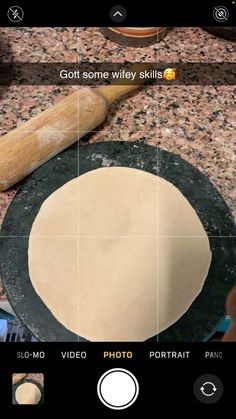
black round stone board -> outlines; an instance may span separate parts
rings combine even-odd
[[[17,388],[21,385],[25,383],[31,383],[36,385],[39,389],[41,393],[41,398],[38,404],[39,405],[44,403],[44,391],[43,386],[37,381],[32,379],[28,379],[26,378],[19,381],[15,384],[12,387],[12,404],[17,405],[18,405],[18,402],[16,400],[15,395]]]
[[[212,254],[212,260],[210,269],[202,291],[185,314],[173,326],[149,340],[170,341],[202,341],[207,339],[215,330],[224,313],[224,304],[226,295],[235,283],[236,273],[235,261],[236,257],[235,243],[236,229],[230,211],[218,191],[201,172],[178,156],[155,147],[146,145],[141,142],[132,142],[112,141],[72,147],[52,159],[28,177],[16,195],[7,212],[2,227],[0,239],[1,275],[9,300],[19,319],[23,321],[35,336],[42,341],[83,341],[87,340],[72,333],[60,324],[54,317],[36,293],[30,281],[28,270],[28,240],[33,222],[42,204],[46,198],[65,183],[82,174],[100,167],[111,166],[123,166],[136,168],[160,176],[174,184],[188,200],[197,213],[209,237]]]

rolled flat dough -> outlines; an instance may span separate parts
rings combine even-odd
[[[71,331],[92,341],[142,341],[162,331],[178,320],[189,307],[201,290],[210,267],[211,255],[208,238],[195,211],[178,189],[170,183],[159,177],[140,170],[122,167],[108,167],[94,170],[68,182],[47,198],[41,207],[32,227],[30,235],[28,252],[30,277],[35,290],[58,321]]]
[[[38,387],[33,383],[23,383],[17,387],[15,394],[15,398],[18,404],[24,405],[31,404],[38,404],[41,398],[41,393]]]

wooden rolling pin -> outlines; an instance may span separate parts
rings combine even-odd
[[[94,89],[87,87],[82,88],[74,93],[63,99],[45,111],[32,118],[27,122],[0,138],[0,191],[6,190],[36,169],[51,158],[69,146],[95,128],[105,120],[108,110],[109,105],[126,93],[139,87],[142,81],[137,78],[132,82],[125,80],[123,85],[114,84]],[[142,70],[151,68],[151,64],[143,64]],[[142,71],[139,66],[137,71]],[[129,70],[135,71],[135,67]]]
[[[25,378],[28,374],[29,373],[15,373],[14,375],[13,373],[12,379],[12,383],[13,385],[17,383],[19,381]]]

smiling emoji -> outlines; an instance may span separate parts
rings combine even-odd
[[[166,68],[163,73],[163,79],[168,80],[175,80],[175,76],[176,70],[175,68]]]

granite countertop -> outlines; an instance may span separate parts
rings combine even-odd
[[[29,373],[26,378],[29,379],[35,380],[36,381],[43,386],[44,384],[44,375],[40,373]]]
[[[28,379],[33,380],[37,382],[43,386],[44,384],[44,374],[40,373],[25,373],[27,374],[25,378],[23,379]],[[17,383],[20,381],[21,381],[23,380],[18,380]]]
[[[236,190],[235,181],[236,175],[235,152],[236,128],[236,86],[145,86],[115,103],[110,107],[107,119],[98,129],[81,141],[87,143],[98,141],[117,140],[135,141],[140,140],[178,154],[208,176],[210,180],[218,189],[229,206],[234,216],[236,216]],[[98,28],[0,28],[0,57],[1,61],[42,62],[65,61],[74,62],[85,61],[96,62],[113,61],[117,62],[130,61],[164,61],[219,62],[223,61],[236,62],[236,43],[213,36],[201,28],[173,28],[160,43],[144,48],[124,47],[104,38]],[[75,90],[76,86],[20,86],[2,87],[0,91],[0,135],[6,133],[62,98]],[[0,226],[7,208],[17,189],[16,187],[0,194]]]

